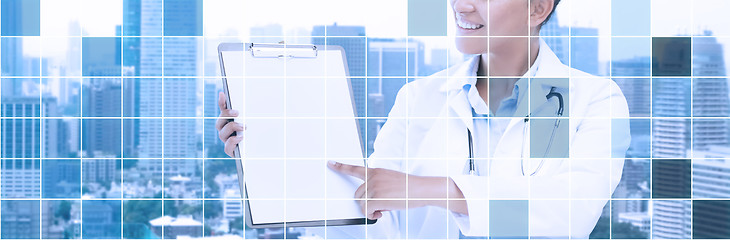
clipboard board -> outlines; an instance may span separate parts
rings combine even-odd
[[[365,218],[353,196],[355,190],[363,181],[336,173],[326,167],[327,159],[352,164],[366,166],[359,126],[344,50],[338,46],[237,43],[221,43],[218,48],[220,66],[227,107],[237,109],[240,114],[234,121],[246,123],[243,146],[238,145],[234,151],[240,188],[243,199],[245,224],[252,228],[312,227],[373,224],[377,221]],[[302,174],[298,169],[311,169],[310,174]],[[317,135],[324,135],[324,141],[319,140]]]

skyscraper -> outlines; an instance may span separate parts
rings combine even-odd
[[[669,170],[695,173],[692,183],[693,194],[697,197],[726,195],[725,190],[714,187],[722,179],[715,177],[707,178],[708,174],[716,175],[728,166],[721,161],[699,160],[705,157],[727,157],[728,151],[723,149],[728,143],[728,127],[727,120],[717,119],[694,119],[690,128],[688,119],[659,118],[654,120],[653,145],[654,157],[676,157],[683,158],[688,155],[690,138],[694,143],[693,150],[693,168]],[[679,78],[660,79],[658,86],[655,82],[653,96],[654,116],[667,117],[676,117],[689,116],[691,111],[694,117],[727,116],[729,107],[727,78],[697,78],[692,80]],[[665,201],[654,201],[654,238],[689,238],[692,230],[692,214],[702,214],[692,212],[692,202],[687,200],[669,200]],[[720,76],[725,74],[722,47],[714,37],[698,38],[694,44],[693,71],[697,76]],[[660,70],[665,73],[683,72],[686,68],[683,54],[689,52],[689,49],[673,49],[672,52],[664,53],[654,65],[655,71]],[[664,47],[671,48],[689,47],[687,45],[669,41]],[[713,228],[712,223],[704,222],[702,228]],[[690,104],[690,92],[693,97]],[[689,128],[693,131],[690,137]]]

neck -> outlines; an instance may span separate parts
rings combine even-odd
[[[534,63],[537,57],[539,50],[540,42],[538,37],[533,37],[531,38],[525,38],[520,41],[515,41],[509,46],[504,47],[496,51],[492,51],[482,54],[481,69],[486,70],[481,72],[489,74],[486,76],[505,77],[511,77],[520,78],[527,72]],[[529,40],[529,48],[523,47],[528,44],[525,42]],[[529,62],[524,60],[529,58]]]

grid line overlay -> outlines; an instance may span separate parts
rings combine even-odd
[[[208,103],[214,94],[208,94],[207,88],[212,84],[213,93],[220,91],[220,85],[209,80],[221,81],[218,76],[210,74],[211,70],[217,70],[217,57],[211,46],[230,40],[245,42],[263,39],[285,39],[288,44],[296,44],[300,41],[315,41],[306,38],[324,38],[324,45],[349,44],[341,42],[353,40],[364,40],[361,59],[348,59],[349,68],[364,67],[363,72],[354,74],[351,79],[357,79],[359,89],[354,91],[357,103],[364,105],[362,112],[358,110],[356,119],[361,125],[364,151],[369,154],[372,150],[371,145],[386,120],[406,121],[404,165],[408,172],[425,164],[413,161],[417,158],[426,162],[440,160],[437,156],[432,158],[411,155],[413,128],[418,120],[458,120],[460,116],[416,116],[416,112],[409,107],[419,103],[411,102],[411,97],[418,94],[405,90],[405,117],[388,118],[387,114],[392,106],[389,93],[383,88],[400,88],[433,73],[444,69],[448,78],[459,78],[452,68],[445,68],[462,62],[469,57],[460,54],[451,41],[454,36],[413,36],[393,34],[393,37],[385,37],[381,34],[370,34],[384,28],[395,28],[403,24],[397,21],[388,25],[368,19],[351,25],[339,25],[328,21],[314,25],[323,27],[323,34],[307,33],[310,26],[296,28],[289,19],[273,25],[255,20],[242,23],[228,23],[224,26],[235,30],[236,25],[243,25],[251,28],[250,32],[227,33],[218,26],[205,22],[214,18],[210,15],[200,16],[201,28],[199,35],[189,36],[171,36],[165,34],[167,15],[164,4],[170,0],[157,0],[161,8],[152,10],[148,0],[109,0],[108,3],[120,3],[124,5],[137,1],[141,4],[138,16],[157,11],[162,32],[156,35],[126,34],[136,26],[127,22],[127,18],[135,15],[119,9],[121,20],[111,24],[100,21],[99,25],[119,28],[117,35],[99,34],[87,17],[77,17],[68,21],[69,35],[45,34],[42,30],[39,36],[1,36],[0,62],[2,66],[0,90],[3,94],[0,103],[3,108],[0,118],[2,129],[0,133],[0,143],[2,167],[0,173],[3,182],[0,186],[0,200],[3,206],[0,210],[0,235],[16,223],[8,219],[21,213],[6,207],[16,203],[38,204],[39,210],[29,222],[37,223],[38,237],[24,237],[1,235],[5,238],[35,239],[40,238],[55,239],[58,232],[50,232],[51,227],[59,227],[63,230],[72,232],[78,230],[78,234],[63,235],[63,238],[99,238],[84,235],[91,227],[84,228],[84,220],[100,216],[95,214],[111,214],[99,210],[99,205],[118,207],[119,216],[112,216],[118,225],[121,232],[112,238],[134,238],[126,234],[137,222],[127,222],[133,215],[125,211],[131,201],[160,202],[153,211],[161,213],[161,217],[173,217],[170,221],[185,220],[185,215],[189,215],[191,220],[198,223],[192,237],[202,237],[227,234],[248,238],[263,236],[273,236],[277,238],[287,238],[308,234],[308,229],[294,229],[286,228],[279,234],[276,229],[258,230],[246,229],[239,220],[243,213],[228,209],[243,208],[245,198],[226,195],[227,178],[232,174],[223,170],[207,171],[221,165],[229,166],[234,160],[225,156],[222,145],[214,134],[215,128],[207,123],[217,119],[217,105]],[[715,226],[730,226],[718,221],[711,224],[706,224],[707,212],[695,211],[695,201],[721,202],[730,200],[730,194],[716,190],[715,195],[708,195],[710,190],[694,188],[706,183],[709,170],[704,169],[714,163],[727,162],[730,154],[720,146],[710,149],[706,145],[706,137],[724,138],[717,135],[710,136],[706,128],[715,128],[713,132],[728,133],[730,118],[725,110],[720,110],[714,115],[697,112],[704,106],[699,100],[709,98],[700,85],[720,82],[727,79],[727,69],[723,66],[704,71],[714,71],[722,73],[703,73],[703,64],[714,63],[718,65],[726,65],[727,50],[713,54],[708,53],[707,45],[716,44],[721,51],[730,47],[730,36],[725,29],[710,26],[705,28],[715,31],[716,35],[701,34],[701,29],[694,29],[674,35],[657,32],[653,24],[658,22],[655,5],[662,5],[661,1],[649,0],[649,32],[645,35],[618,35],[601,33],[607,29],[599,23],[592,24],[591,20],[601,21],[601,16],[589,17],[575,13],[582,10],[603,11],[607,9],[584,9],[574,0],[562,0],[557,16],[553,16],[555,24],[550,26],[558,29],[552,35],[541,36],[558,55],[562,54],[560,48],[567,48],[565,57],[568,65],[582,71],[581,66],[586,63],[584,56],[574,55],[573,51],[590,55],[595,50],[598,73],[595,77],[584,77],[590,80],[607,78],[613,80],[629,101],[629,115],[627,120],[631,121],[631,143],[627,157],[618,156],[574,159],[601,162],[607,159],[609,169],[614,170],[620,161],[624,161],[623,173],[619,186],[608,199],[581,198],[573,193],[575,185],[573,175],[568,175],[568,187],[567,198],[547,198],[533,197],[533,180],[527,180],[527,200],[550,200],[568,202],[568,238],[575,238],[573,231],[573,215],[580,213],[573,209],[573,203],[603,200],[608,201],[593,234],[606,230],[607,238],[618,238],[630,233],[642,233],[645,238],[664,238],[668,233],[659,231],[666,227],[656,225],[668,219],[688,222],[689,226],[683,226],[681,238],[692,238],[696,236],[708,236],[708,228]],[[660,65],[668,61],[654,54],[661,51],[670,52],[665,45],[654,44],[658,38],[673,38],[688,39],[689,67],[688,75],[667,76],[655,74],[666,69]],[[119,50],[114,57],[118,62],[113,67],[120,72],[107,76],[97,76],[86,72],[86,65],[95,61],[96,52],[89,54],[93,58],[85,59],[85,53],[93,52],[94,48],[86,49],[84,43],[88,40],[114,39]],[[689,185],[689,195],[678,197],[655,194],[655,184],[662,184],[673,176],[660,169],[668,163],[681,163],[685,160],[689,163],[688,167],[676,170],[688,174],[686,182],[678,181],[677,185]],[[126,88],[125,83],[141,88],[139,82],[146,79],[159,80],[159,96],[160,102],[155,102],[161,109],[160,114],[128,114],[127,109],[138,109],[144,104],[139,101],[140,89]],[[671,116],[654,111],[665,106],[657,99],[667,96],[658,89],[666,87],[671,81],[676,82],[687,80],[688,89],[682,91],[688,95],[687,103],[678,102],[673,110],[677,111],[685,105],[688,109],[687,114],[681,113]],[[118,122],[119,129],[112,129],[110,136],[114,137],[119,134],[118,154],[96,156],[91,151],[102,146],[93,140],[98,130],[93,126],[105,126],[101,122]],[[139,126],[142,121],[161,123],[159,129],[150,130],[146,136],[160,138],[146,142],[160,143],[159,156],[143,156],[138,153],[141,147]],[[621,73],[624,63],[633,59],[614,59],[614,51],[629,51],[637,55],[634,64],[647,64],[648,75]],[[168,137],[188,135],[196,140],[192,155],[180,157],[165,145],[178,140]],[[704,10],[714,0],[699,0],[689,2],[690,28],[697,28],[703,21],[697,9]],[[397,57],[383,58],[384,50],[380,49],[382,58],[378,59],[369,54],[374,51],[371,42],[390,42],[403,43],[405,47],[394,47],[387,50],[399,53]],[[423,221],[410,215],[407,211],[402,211],[401,236],[408,238],[422,238],[417,229],[411,229],[411,224]],[[107,106],[92,100],[101,94],[107,94],[109,100],[113,97],[119,101],[111,104],[119,107],[119,111],[111,116],[89,110]],[[68,180],[72,178],[56,176],[44,169],[51,166],[61,166],[74,169],[76,175],[69,184],[78,185],[78,189],[64,185],[57,179]],[[129,74],[129,67],[143,69],[142,61],[159,61],[159,75]],[[185,114],[165,113],[179,107],[182,103],[168,102],[178,100],[180,96],[195,98],[195,110]],[[107,162],[115,166],[111,174],[116,175],[110,182],[100,183],[97,165]],[[657,145],[670,140],[683,147],[683,154],[674,156],[661,155],[665,152]],[[630,49],[619,39],[635,39],[648,40],[648,56],[644,56],[641,49]],[[195,91],[182,92],[175,89],[175,81],[195,81]],[[37,121],[41,129],[34,133],[30,129],[18,130],[12,124]],[[17,106],[38,106],[39,114],[31,113],[27,115],[8,110]],[[367,32],[363,31],[363,35],[341,36],[339,31],[348,31],[348,27],[359,26],[367,27]],[[267,119],[292,120],[322,120],[326,123],[339,118],[289,117],[267,117]],[[611,0],[591,0],[597,4],[609,3],[609,18],[626,17],[616,11]],[[185,235],[175,231],[180,229],[164,224],[160,229],[160,237],[167,238],[166,231],[175,237]],[[59,39],[76,43],[76,49],[67,46],[63,53],[59,53],[53,47]],[[669,210],[660,208],[668,203],[680,203],[674,210],[685,211],[680,217],[666,215]],[[177,76],[175,68],[186,68],[175,64],[190,64],[196,73],[186,76]],[[81,13],[95,10],[85,7],[84,1],[69,0],[69,9],[79,8]],[[449,226],[456,226],[458,222],[447,216],[443,229],[449,238],[455,234]],[[176,128],[171,122],[191,122],[196,128],[202,126],[202,130]],[[15,164],[38,160],[36,169],[15,169]],[[195,41],[194,45],[181,47],[174,44],[166,44],[167,40],[183,40]],[[95,82],[111,83],[118,80],[121,85],[108,88],[94,89]],[[141,170],[144,162],[159,163],[159,171]],[[729,167],[714,171],[716,183],[722,183],[722,175],[730,171]],[[377,228],[368,225],[363,227],[365,238],[378,237],[372,230]],[[672,130],[668,133],[661,129],[672,123],[683,126],[683,130]],[[324,228],[324,237],[337,239],[337,232],[330,228]],[[71,204],[72,208],[60,215],[57,209],[62,202]],[[522,36],[489,36],[487,42],[488,50],[493,39],[526,37]],[[151,46],[138,43],[146,39],[160,39],[159,45]],[[10,177],[17,177],[20,171],[27,175],[30,183],[21,182]],[[14,193],[19,185],[29,190],[38,189],[38,193]],[[58,15],[41,15],[41,27]],[[446,199],[420,199],[416,201],[435,200],[446,200],[447,210],[453,197],[448,195],[448,185]],[[148,233],[157,234],[151,223],[152,219],[145,219]],[[316,158],[293,158],[284,153],[286,163],[291,160],[321,160]],[[137,49],[128,49],[125,40],[137,40]],[[182,167],[176,165],[180,161],[187,166],[194,168],[189,176]],[[552,117],[530,116],[530,121],[556,119]],[[526,239],[540,238],[532,235],[533,225],[529,224]],[[585,34],[582,28],[597,28],[595,35]],[[16,154],[14,150],[23,148],[38,152]],[[485,157],[491,175],[491,163],[499,161],[491,157]],[[214,3],[201,1],[200,8],[215,7]],[[727,83],[723,88],[720,84],[715,87],[721,93],[727,95]],[[19,102],[19,96],[32,97],[31,103]],[[606,117],[581,117],[581,120],[606,120]],[[588,47],[585,43],[594,39],[597,43],[595,49]],[[608,57],[601,53],[607,42],[610,47]],[[277,24],[281,29],[273,32],[260,32],[265,28],[274,29]],[[168,195],[176,192],[176,183],[184,190],[176,196]],[[1,8],[9,7],[12,0],[2,0]],[[640,104],[648,104],[648,113],[635,112],[634,106],[641,111],[647,108]],[[405,177],[406,196],[410,187],[409,176]],[[130,66],[125,60],[131,61],[137,56],[137,66]],[[487,76],[488,79],[508,79],[516,77]],[[577,162],[567,161],[568,169],[573,170]],[[609,115],[612,121],[615,115],[612,101]],[[154,194],[146,195],[133,189],[143,189]],[[571,68],[567,77],[572,80],[576,75]],[[245,159],[252,161],[265,161],[277,158]],[[446,173],[454,172],[451,165],[446,163]],[[403,160],[398,158],[383,158],[376,161]],[[347,23],[352,21],[343,20],[333,15],[332,19]],[[23,69],[15,71],[9,67],[21,65]],[[7,19],[2,17],[0,24],[5,28]],[[348,56],[355,47],[345,47]],[[39,0],[42,9],[49,1]],[[608,137],[611,143],[618,140],[613,135]],[[182,177],[180,181],[170,180],[176,175]],[[263,77],[273,79],[286,78],[286,76]],[[117,190],[103,184],[119,185]],[[503,201],[518,201],[523,199],[497,199]],[[62,214],[74,215],[64,221]],[[452,104],[448,93],[445,105]],[[20,55],[15,54],[9,49],[19,49]],[[564,121],[575,119],[570,117],[557,118]],[[23,142],[26,135],[35,140]],[[70,28],[78,24],[77,34]],[[126,137],[131,137],[133,146],[128,144]],[[488,191],[487,198],[477,200],[493,200]],[[159,50],[159,56],[149,52],[142,52]],[[330,160],[325,146],[324,158]],[[131,136],[128,128],[137,128]],[[452,1],[445,10],[452,11]],[[318,77],[296,77],[303,79],[315,79]],[[482,120],[501,119],[491,116]],[[449,26],[453,25],[453,19],[447,19]],[[723,100],[717,98],[716,102],[721,106]],[[325,199],[324,202],[346,199]],[[145,20],[140,17],[140,29]],[[55,153],[62,147],[65,153]],[[719,230],[713,234],[728,234]],[[363,61],[354,65],[349,61]],[[375,69],[380,69],[379,73],[370,73]],[[409,200],[405,199],[377,199],[382,200]],[[419,63],[421,57],[428,63]],[[286,198],[269,200],[296,200]],[[627,181],[635,185],[624,186]],[[485,8],[490,11],[490,1]],[[185,57],[191,57],[195,62],[191,62]],[[728,127],[718,127],[721,122]],[[600,225],[607,219],[606,227]],[[328,134],[325,127],[325,143]],[[486,138],[489,146],[492,139]],[[532,102],[528,96],[528,107]],[[142,185],[146,179],[148,187]],[[238,206],[230,202],[241,202]],[[418,51],[424,45],[426,50]],[[287,77],[286,81],[296,81]],[[447,144],[447,149],[455,147]],[[285,209],[289,202],[284,201]],[[529,37],[528,46],[533,39]],[[134,167],[126,169],[127,164]],[[222,3],[227,0],[215,0]],[[609,23],[608,32],[612,31]],[[561,33],[563,28],[568,33]],[[401,86],[394,86],[397,81]],[[447,136],[451,129],[446,129]],[[405,201],[406,207],[411,203]],[[73,225],[72,220],[79,221]],[[399,11],[407,12],[406,8]],[[99,50],[99,56],[104,54]],[[375,88],[381,89],[376,93]]]

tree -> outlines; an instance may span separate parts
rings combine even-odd
[[[66,221],[70,220],[70,211],[72,207],[71,201],[67,201],[63,200],[65,201],[60,201],[56,210],[54,214],[55,216],[56,217],[60,218]]]
[[[219,217],[223,208],[223,206],[221,202],[216,200],[209,200],[204,202],[204,215],[205,219],[213,219]]]

